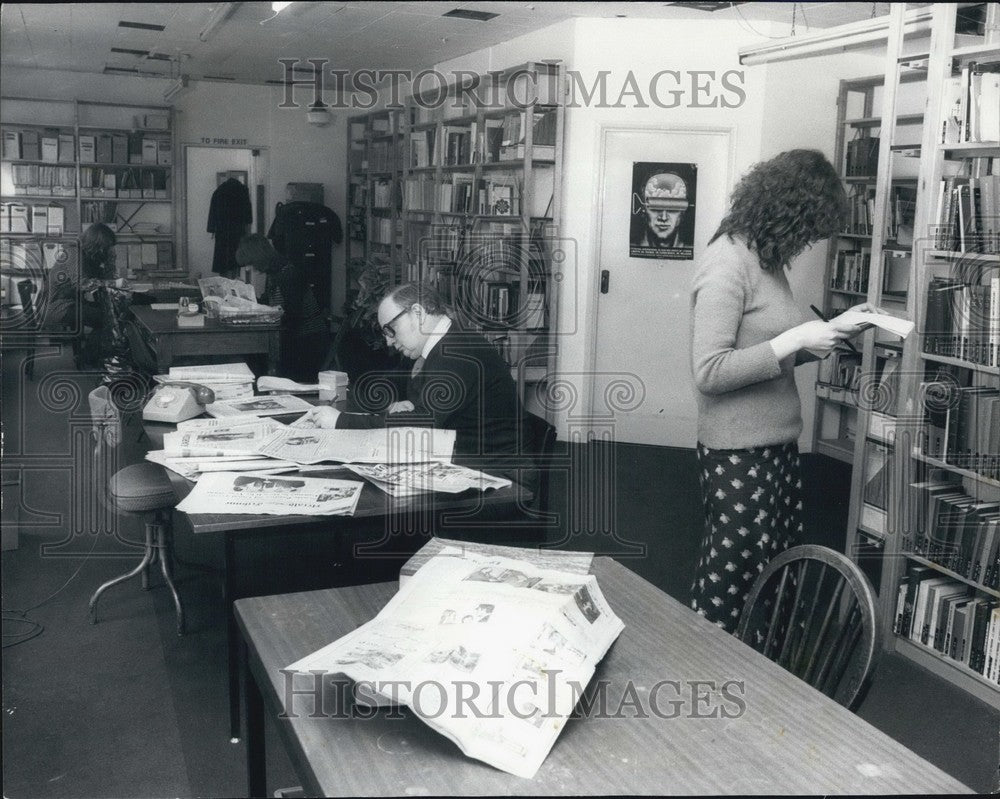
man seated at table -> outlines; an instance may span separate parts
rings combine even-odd
[[[295,426],[349,429],[364,429],[412,425],[456,430],[455,462],[493,474],[501,474],[524,484],[527,474],[517,472],[517,464],[524,464],[527,454],[519,444],[523,423],[523,410],[509,368],[488,341],[479,334],[458,330],[438,292],[428,284],[406,283],[395,287],[382,299],[378,308],[378,321],[387,343],[415,362],[407,383],[405,400],[394,402],[385,413],[347,413],[328,407],[317,407],[308,412]]]

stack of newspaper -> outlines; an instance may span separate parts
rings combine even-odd
[[[192,382],[205,386],[213,391],[217,402],[224,402],[253,396],[254,374],[244,362],[235,363],[171,367],[166,375],[157,375],[153,378],[159,383],[182,382]]]
[[[400,584],[400,590],[372,621],[288,667],[291,671],[342,674],[355,681],[355,699],[363,703],[407,705],[424,723],[452,740],[467,755],[524,778],[533,777],[551,749],[598,664],[624,627],[605,599],[593,575],[581,573],[577,562],[571,571],[488,552],[465,545],[443,547]]]

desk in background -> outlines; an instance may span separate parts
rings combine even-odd
[[[148,306],[134,305],[131,310],[139,325],[141,333],[156,356],[157,368],[160,373],[166,373],[176,357],[187,356],[242,356],[262,354],[267,358],[267,373],[273,374],[278,363],[280,324],[224,325],[217,319],[206,318],[204,327],[192,328],[180,328],[177,324],[175,310],[155,310]]]
[[[591,716],[569,720],[534,779],[526,781],[463,755],[455,745],[405,710],[394,719],[384,710],[373,718],[280,718],[277,725],[308,796],[493,795],[968,793],[967,787],[609,558],[599,557],[592,568],[609,603],[626,627],[597,669],[594,679],[607,681],[609,716],[628,698],[629,683],[647,717],[633,717],[635,705],[625,705],[622,718]],[[282,712],[286,685],[280,670],[372,619],[396,591],[397,583],[378,584],[239,600],[234,608],[247,652],[247,759],[249,796],[265,796],[263,723],[265,712],[275,717]],[[714,682],[717,688],[730,679],[743,682],[745,711],[724,719],[722,707],[731,713],[738,707],[702,686],[700,703],[694,681]],[[656,704],[668,719],[651,713],[650,689],[665,680],[679,681],[680,691],[665,684]]]

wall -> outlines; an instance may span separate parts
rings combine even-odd
[[[325,204],[337,212],[343,222],[345,212],[346,128],[347,110],[332,110],[332,122],[323,128],[310,125],[305,119],[305,109],[281,109],[282,87],[202,82],[194,81],[174,101],[177,117],[176,140],[180,148],[187,144],[204,144],[203,139],[246,139],[246,146],[267,148],[269,171],[267,183],[266,222],[270,224],[275,204],[285,199],[285,185],[289,182],[319,182],[324,184]],[[84,99],[118,103],[163,105],[163,94],[170,80],[5,67],[3,71],[4,96],[42,97],[56,99]],[[344,273],[344,249],[342,244],[334,248],[333,261],[336,276]],[[333,307],[338,312],[344,301],[344,286],[341,280],[334,288]],[[210,271],[210,266],[194,264],[188,266],[192,273]],[[182,179],[183,169],[179,164],[174,179]]]

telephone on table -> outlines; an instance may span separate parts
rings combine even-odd
[[[175,423],[189,419],[199,415],[204,411],[204,406],[215,402],[215,396],[212,390],[197,383],[185,382],[168,382],[156,386],[154,392],[143,409],[142,416],[143,420]]]

